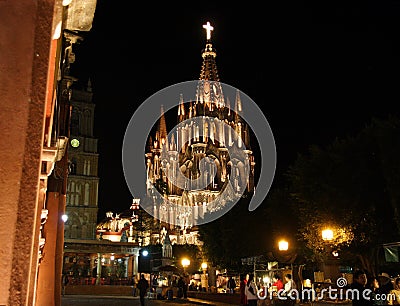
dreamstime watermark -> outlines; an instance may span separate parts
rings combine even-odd
[[[245,186],[251,173],[251,169],[247,155],[249,151],[246,147],[240,133],[229,125],[223,118],[207,116],[194,116],[179,123],[167,134],[170,142],[173,134],[177,141],[181,131],[186,129],[188,132],[184,141],[177,142],[178,152],[186,145],[211,136],[211,129],[213,140],[219,143],[224,149],[230,162],[230,173],[226,176],[228,181],[220,191],[218,195],[200,204],[207,204],[207,213],[201,218],[194,219],[194,226],[210,222],[220,217],[232,208],[239,200],[245,191]],[[195,101],[199,80],[179,83],[160,90],[147,99],[141,104],[133,115],[127,127],[123,141],[122,158],[125,179],[132,195],[137,198],[146,198],[149,192],[147,166],[144,159],[149,136],[154,126],[159,121],[161,105],[166,113],[183,102],[187,105]],[[233,99],[239,92],[243,111],[239,115],[246,123],[253,133],[258,143],[261,159],[257,164],[260,170],[256,190],[251,199],[248,207],[249,211],[255,210],[262,202],[266,196],[272,184],[276,166],[276,150],[274,138],[266,117],[256,103],[248,96],[236,88],[218,81],[224,96]],[[217,172],[217,166],[213,158],[204,155],[198,162],[199,175],[193,178],[184,174],[181,165],[175,168],[173,178],[171,175],[172,171],[166,174],[170,183],[183,190],[198,192],[205,189],[212,182]],[[154,209],[156,205],[163,208],[167,216],[170,211],[175,211],[183,215],[198,215],[199,205],[190,206],[171,201],[157,190],[157,188],[151,188],[152,201],[142,201],[141,205],[150,215],[154,216]],[[167,219],[162,220],[160,216],[156,216],[162,221],[176,224],[174,220]],[[205,122],[210,126],[209,130],[200,128],[204,126]],[[241,184],[237,183],[239,171]],[[214,133],[214,128],[219,131],[225,131]],[[223,135],[229,134],[229,140]],[[192,151],[197,147],[193,146]]]
[[[345,288],[347,285],[347,279],[341,277],[336,280],[337,289],[330,286],[317,291],[315,288],[303,288],[302,290],[292,289],[288,291],[281,289],[278,291],[269,291],[267,286],[263,286],[257,293],[257,295],[260,300],[271,299],[271,300],[275,298],[281,300],[307,300],[311,301],[320,300],[325,300],[329,299],[335,301],[342,300],[364,300],[368,301],[372,300],[379,301],[392,301],[396,299],[396,295],[394,293],[384,294],[371,294],[373,293],[371,289],[365,289],[361,291],[355,288]]]

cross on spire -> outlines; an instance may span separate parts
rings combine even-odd
[[[211,38],[211,31],[215,30],[214,29],[210,24],[210,22],[207,22],[207,24],[203,25],[203,28],[206,29],[207,36],[207,40],[210,40]]]

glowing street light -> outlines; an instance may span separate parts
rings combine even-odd
[[[208,276],[206,272],[208,267],[208,266],[207,262],[203,262],[201,265],[201,266],[203,273],[201,276],[201,286],[207,293],[208,291]]]
[[[190,265],[190,260],[186,258],[183,258],[181,262],[183,267],[186,268]]]
[[[333,232],[332,230],[328,228],[329,229],[324,229],[322,232],[322,239],[325,241],[329,241],[333,240]]]
[[[285,240],[280,240],[278,243],[278,247],[280,251],[287,251],[288,249],[289,243]]]
[[[186,272],[186,268],[190,265],[190,260],[186,258],[183,258],[181,261],[182,267],[183,265],[184,273]]]
[[[64,214],[61,216],[61,220],[62,219],[64,223],[68,220],[68,215]]]

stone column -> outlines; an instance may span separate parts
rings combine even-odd
[[[138,261],[139,253],[139,249],[135,249],[133,259],[133,275],[138,275],[139,271],[138,270]]]
[[[2,280],[0,284],[0,305],[34,305],[37,286],[38,256],[41,206],[39,190],[42,148],[44,137],[46,93],[54,88],[47,88],[48,80],[53,78],[49,71],[50,44],[55,1],[0,1],[0,19],[2,23],[0,34],[2,38],[2,54],[0,58],[0,81],[2,85],[0,101],[0,166],[2,177],[0,188],[2,210],[0,214],[0,237],[2,254],[0,269]]]
[[[100,253],[98,253],[97,256],[97,270],[96,285],[100,285],[101,281],[102,262],[101,261],[102,254]]]
[[[129,257],[125,257],[124,259],[123,257],[123,260],[125,268],[124,277],[128,277],[128,269],[129,261]]]

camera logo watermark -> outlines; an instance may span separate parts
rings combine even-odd
[[[348,283],[347,282],[346,278],[342,277],[339,277],[336,282],[337,286],[337,287],[342,288],[346,286],[347,286]]]
[[[227,155],[230,163],[226,169],[231,170],[226,175],[227,181],[224,188],[205,201],[197,201],[195,205],[183,205],[178,201],[172,201],[156,188],[149,189],[148,178],[145,157],[148,138],[154,126],[159,121],[161,105],[166,112],[179,106],[183,98],[186,105],[196,100],[196,96],[199,80],[179,83],[160,90],[147,99],[141,104],[133,115],[127,127],[123,141],[122,158],[125,179],[132,195],[136,198],[148,199],[151,192],[151,200],[141,201],[141,205],[150,215],[154,216],[155,205],[164,210],[164,216],[172,211],[179,212],[180,216],[194,216],[199,214],[198,209],[208,212],[201,218],[194,219],[194,226],[210,222],[220,217],[232,208],[239,200],[245,191],[245,184],[248,180],[251,170],[245,145],[240,133],[229,125],[224,118],[199,115],[180,122],[172,128],[168,135],[168,142],[174,137],[176,141],[182,130],[188,130],[185,140],[177,143],[178,147],[175,151],[179,151],[189,143],[192,151],[198,150],[203,153],[201,145],[195,146],[196,140],[205,139],[212,137],[213,142],[217,142],[223,147],[220,151]],[[255,161],[260,172],[255,192],[252,197],[249,204],[249,211],[255,210],[262,202],[266,196],[272,184],[276,166],[276,151],[274,138],[266,117],[256,103],[249,97],[238,89],[218,81],[221,86],[224,97],[233,99],[239,91],[243,110],[240,115],[254,134],[260,150],[260,160]],[[187,165],[174,165],[174,169],[165,174],[168,178],[169,183],[183,190],[199,193],[212,183],[221,165],[213,158],[204,154],[197,154],[202,157],[198,162],[198,175],[191,177],[184,173]],[[179,159],[169,154],[164,160],[171,161],[170,165]],[[170,223],[179,224],[169,218],[164,220],[161,214],[156,218]],[[222,131],[230,135],[229,140],[220,133],[215,130]],[[206,122],[208,129],[197,128],[203,127]]]

